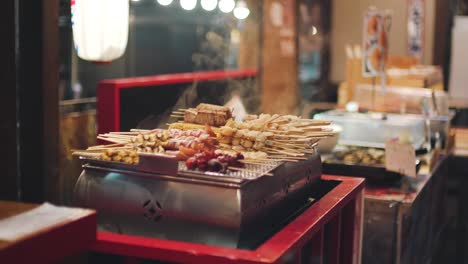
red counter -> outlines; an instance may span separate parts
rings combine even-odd
[[[72,217],[68,220],[59,224],[36,229],[36,231],[18,239],[13,241],[6,241],[0,240],[0,263],[56,263],[61,261],[65,258],[85,251],[95,242],[96,234],[96,213],[91,210],[84,210],[80,209],[80,213]],[[28,204],[12,202],[0,201],[0,219],[11,217],[28,211],[39,206],[34,204]],[[35,219],[30,220],[35,222]]]

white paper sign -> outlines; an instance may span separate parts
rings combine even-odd
[[[425,15],[425,0],[408,0],[408,46],[408,51],[409,55],[413,56],[421,60],[423,55],[424,43],[424,37]]]
[[[385,165],[387,170],[399,173],[408,176],[412,177],[416,177],[416,156],[414,147],[408,143],[399,143],[398,140],[390,140],[386,142],[385,149]]]

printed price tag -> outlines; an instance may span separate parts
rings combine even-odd
[[[414,147],[410,144],[406,143],[399,143],[398,140],[390,140],[386,142],[385,149],[385,165],[387,170],[395,172],[411,177],[416,177],[416,156]]]

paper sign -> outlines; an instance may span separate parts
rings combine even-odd
[[[408,0],[408,46],[408,54],[421,60],[423,55],[424,41],[425,12],[425,0]]]
[[[411,177],[416,177],[416,156],[414,147],[408,143],[399,143],[398,140],[390,140],[386,142],[385,149],[385,166],[387,170],[395,172]]]

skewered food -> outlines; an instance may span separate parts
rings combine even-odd
[[[218,140],[222,145],[224,149],[231,149],[237,151],[262,151],[271,154],[281,154],[293,156],[300,156],[313,151],[312,148],[317,141],[321,138],[331,136],[331,130],[326,127],[330,122],[324,121],[305,119],[296,116],[288,115],[278,115],[260,114],[259,116],[255,115],[250,115],[246,117],[242,123],[237,123],[232,120],[228,121],[225,126],[220,127],[218,135]]]
[[[130,164],[137,164],[139,163],[139,159],[138,155],[136,151],[118,150],[109,149],[99,155],[99,159],[106,161],[110,161],[119,162]]]
[[[206,125],[195,124],[179,122],[177,123],[173,123],[169,125],[168,129],[172,129],[187,130],[204,130],[206,129]],[[213,127],[210,128],[216,133],[219,133],[219,128]]]
[[[184,122],[198,124],[214,126],[221,126],[225,124],[232,116],[232,111],[227,107],[201,103],[195,108],[191,108],[184,111]]]
[[[385,163],[385,151],[380,149],[370,148],[349,147],[350,148],[333,153],[333,157],[329,160],[324,161],[327,162],[332,162],[339,161],[352,164],[375,165],[381,165]]]
[[[186,160],[186,164],[187,168],[193,170],[197,169],[203,171],[220,172],[224,172],[230,167],[241,167],[244,165],[238,161],[244,159],[243,155],[239,153],[234,154],[234,155],[223,152],[211,151],[203,151],[205,152],[198,153]]]

